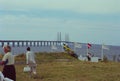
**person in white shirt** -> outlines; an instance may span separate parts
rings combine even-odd
[[[3,47],[5,54],[3,57],[1,62],[0,63],[0,64],[4,66],[3,69],[2,74],[3,72],[4,77],[6,77],[12,79],[14,81],[16,81],[16,73],[14,63],[15,63],[14,59],[14,55],[12,55],[11,51],[11,47],[8,45],[7,45]]]
[[[31,78],[33,75],[36,75],[36,67],[35,54],[31,51],[30,47],[27,47],[26,58],[26,63],[30,68],[31,69],[30,74]]]

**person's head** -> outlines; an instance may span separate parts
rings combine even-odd
[[[27,51],[30,51],[30,47],[27,47]]]
[[[11,52],[11,47],[8,45],[7,45],[3,46],[3,48],[5,53],[10,52]]]

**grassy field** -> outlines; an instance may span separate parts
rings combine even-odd
[[[24,65],[25,67],[25,56],[23,55],[16,57],[16,67],[17,77],[17,81],[49,81],[120,81],[120,63],[110,62],[97,62],[99,63],[86,62],[80,61],[64,53],[38,53],[37,56],[37,77],[36,79],[30,78],[28,73],[24,73],[23,70]],[[2,70],[2,67],[0,67],[0,70]]]

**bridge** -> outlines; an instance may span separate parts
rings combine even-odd
[[[3,51],[2,47],[5,45],[10,45],[12,48],[12,52],[13,50],[14,54],[19,54],[17,53],[21,54],[19,53],[25,53],[26,52],[26,48],[28,47],[32,47],[30,48],[35,52],[54,52],[54,51],[58,52],[62,52],[63,51],[62,46],[63,48],[63,43],[70,44],[68,45],[73,45],[74,42],[62,41],[47,41],[33,40],[0,40],[0,53],[3,53]],[[53,48],[51,47],[53,46],[57,47],[57,50],[56,50]]]
[[[41,41],[27,40],[0,40],[0,46],[3,47],[5,45],[9,45],[13,47],[17,46],[15,47],[23,46],[21,47],[28,46],[47,46],[56,45],[56,46],[60,45],[60,46],[64,43],[70,44],[68,43],[72,43],[74,42],[60,41]]]

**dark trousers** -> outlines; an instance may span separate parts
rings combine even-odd
[[[3,72],[2,72],[4,76],[5,77],[9,78],[15,81],[16,81],[16,75],[15,66],[13,65],[5,65],[3,69]]]
[[[88,56],[87,55],[88,61],[91,61],[91,58]]]

